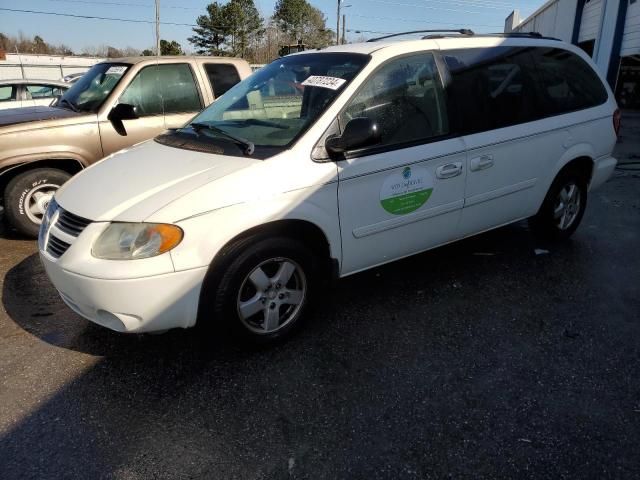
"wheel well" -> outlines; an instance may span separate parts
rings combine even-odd
[[[558,174],[559,175],[564,172],[570,170],[575,172],[582,176],[588,184],[591,180],[593,172],[594,163],[592,159],[588,157],[579,157],[574,159],[569,162],[562,168]]]
[[[323,266],[327,264],[327,273],[330,273],[331,262],[330,249],[327,238],[323,231],[316,225],[311,222],[304,220],[298,220],[288,219],[286,220],[279,220],[254,227],[238,235],[229,241],[220,251],[212,263],[212,267],[217,265],[220,258],[227,249],[237,242],[252,236],[284,236],[296,239],[300,241],[322,259]]]
[[[65,172],[74,175],[84,169],[84,165],[80,161],[73,159],[45,159],[41,160],[33,161],[8,167],[0,172],[0,192],[4,192],[6,185],[16,176],[27,171],[38,168],[54,168]]]
[[[329,245],[326,235],[317,225],[305,220],[289,220],[275,221],[252,228],[238,235],[226,243],[213,260],[210,265],[201,289],[198,310],[198,321],[208,314],[209,302],[205,300],[210,289],[215,287],[226,264],[232,261],[226,254],[236,243],[253,236],[261,237],[280,236],[285,236],[297,239],[312,250],[321,259],[320,266],[321,270],[320,274],[327,280],[336,279],[339,273],[339,265],[336,259],[331,258]]]

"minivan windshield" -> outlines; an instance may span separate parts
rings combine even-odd
[[[178,135],[189,135],[190,145],[194,142],[233,142],[236,149],[253,153],[253,148],[247,150],[247,145],[255,146],[256,156],[264,157],[286,148],[300,136],[332,102],[369,61],[369,55],[347,53],[313,53],[290,56],[279,59],[266,66],[235,86],[193,119],[189,124],[173,134]],[[183,149],[188,147],[183,143]]]
[[[96,113],[99,108],[127,71],[131,65],[122,63],[100,63],[95,65],[67,90],[57,103],[57,107],[70,109],[75,111]]]

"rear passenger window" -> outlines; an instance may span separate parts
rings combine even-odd
[[[212,89],[216,98],[220,97],[239,82],[240,78],[236,68],[232,64],[206,63],[204,66],[206,72]]]
[[[382,139],[379,145],[386,146],[418,142],[447,134],[449,130],[443,86],[432,54],[421,54],[405,57],[389,62],[372,75],[364,84],[340,116],[342,128],[352,118],[365,117],[375,120],[382,134]]]
[[[450,114],[459,120],[458,129],[464,133],[470,133],[506,127],[542,118],[546,114],[538,104],[535,81],[535,74],[529,49],[504,47],[473,49],[443,52],[443,57],[452,77],[452,81],[448,88]]]
[[[590,66],[582,59],[573,53],[562,49],[538,48],[533,50],[533,57],[540,75],[544,97],[545,108],[548,114],[561,114],[592,107],[602,104],[607,100],[607,93],[600,79]]]

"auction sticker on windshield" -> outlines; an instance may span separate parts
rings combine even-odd
[[[400,172],[396,172],[385,179],[380,192],[380,202],[382,207],[388,212],[395,215],[400,215],[410,213],[416,210],[425,204],[430,197],[433,191],[433,180],[427,169],[419,167],[406,167]]]
[[[104,73],[107,74],[117,74],[121,75],[125,72],[127,67],[125,66],[112,66]]]
[[[325,76],[309,76],[306,80],[302,82],[302,85],[307,86],[311,86],[331,89],[332,90],[336,90],[340,88],[346,81],[345,79],[335,77]]]

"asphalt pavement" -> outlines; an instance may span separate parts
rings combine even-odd
[[[122,335],[92,324],[66,309],[47,279],[37,257],[35,244],[0,230],[0,269],[2,298],[0,316],[0,478],[237,479],[538,478],[639,478],[640,467],[640,171],[631,163],[591,196],[582,224],[571,241],[558,245],[538,244],[524,222],[344,279],[321,296],[304,329],[288,341],[271,349],[248,350],[194,330],[169,332],[162,335]],[[622,137],[625,161],[634,162],[635,151]]]

